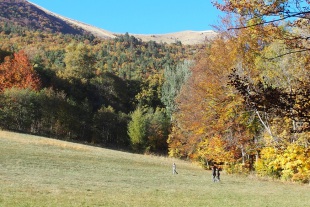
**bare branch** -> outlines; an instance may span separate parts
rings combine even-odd
[[[274,57],[272,58],[263,58],[269,60],[273,60],[277,58],[278,58],[291,54],[303,52],[308,51],[310,51],[310,47],[309,49],[300,50],[288,52]]]
[[[282,18],[268,21],[266,21],[259,23],[254,24],[246,26],[239,27],[229,28],[228,30],[238,29],[242,29],[254,27],[261,25],[267,24],[270,23],[277,22],[290,18],[297,17],[301,18],[310,19],[308,18],[302,17],[303,14],[310,14],[310,12],[308,11],[304,12],[301,12],[291,15],[286,16]]]

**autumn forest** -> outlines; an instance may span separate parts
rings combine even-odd
[[[165,155],[193,161],[206,168],[214,164],[221,165],[227,173],[255,173],[260,176],[265,176],[287,181],[310,182],[310,13],[309,0],[281,1],[247,1],[225,0],[212,3],[226,14],[214,28],[219,35],[203,44],[193,45],[185,45],[178,41],[172,44],[153,42],[145,42],[126,33],[114,39],[102,39],[74,28],[64,30],[60,23],[50,29],[38,28],[35,18],[25,21],[25,16],[41,16],[38,12],[22,9],[20,1],[16,3],[2,3],[11,13],[1,13],[0,32],[0,129],[45,136],[65,140],[93,144],[98,146],[143,153],[151,153]],[[44,19],[47,28],[50,20]]]

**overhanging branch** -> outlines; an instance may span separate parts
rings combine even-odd
[[[262,22],[250,25],[238,27],[229,28],[228,30],[238,29],[242,29],[254,27],[261,25],[277,22],[290,18],[297,17],[302,18],[309,19],[309,17],[306,18],[301,16],[304,15],[310,14],[310,12],[308,11],[304,12],[300,12],[292,15],[288,15],[279,19],[278,19],[267,21]]]
[[[310,51],[310,48],[308,49],[301,50],[293,51],[281,54],[272,58],[263,58],[269,60],[274,60],[274,59],[282,57],[288,55],[292,54],[297,53],[308,51]]]

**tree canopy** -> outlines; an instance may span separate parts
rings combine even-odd
[[[309,24],[301,24],[309,21],[309,1],[235,1],[213,2],[220,9],[229,13],[227,17],[223,17],[221,25],[217,25],[219,36],[210,42],[209,46],[200,56],[192,71],[192,75],[177,97],[176,108],[173,118],[173,125],[168,141],[170,155],[197,161],[204,165],[217,164],[226,166],[227,172],[247,172],[254,169],[258,174],[289,180],[305,182],[309,182],[309,162],[303,158],[309,153],[310,135],[309,124],[310,118],[309,69]]]

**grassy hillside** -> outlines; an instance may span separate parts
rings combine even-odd
[[[110,150],[28,135],[0,131],[0,206],[92,206],[260,206],[310,206],[309,194],[310,186],[275,182],[261,181],[254,179],[229,176],[223,173],[221,183],[215,183],[211,182],[211,173],[200,168],[190,163],[163,157],[146,156]],[[177,165],[179,174],[173,176],[171,166],[174,161]]]

